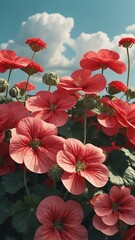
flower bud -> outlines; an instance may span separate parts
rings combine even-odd
[[[0,79],[0,93],[5,92],[6,89],[8,84],[6,80],[1,78]]]
[[[97,107],[97,102],[95,98],[88,96],[87,95],[85,102],[86,100],[85,105],[86,103],[86,109],[88,110],[95,109],[93,108]]]
[[[125,91],[125,95],[129,98],[127,99],[134,99],[135,97],[135,88],[128,88],[126,92]]]
[[[44,83],[50,86],[57,86],[57,85],[59,81],[59,77],[56,73],[52,72],[49,72],[44,74],[42,79],[43,83]]]
[[[48,175],[49,175],[50,178],[56,182],[61,180],[61,176],[63,172],[63,171],[59,166],[57,163],[55,163],[50,170]]]
[[[20,91],[18,87],[14,86],[9,90],[9,95],[14,98],[16,98],[18,95]]]

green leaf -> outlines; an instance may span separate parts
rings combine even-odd
[[[6,175],[2,177],[2,183],[6,192],[11,194],[15,194],[18,191],[23,187],[24,187],[23,173],[19,171],[18,172],[14,172]]]
[[[41,200],[42,199],[38,196],[34,195],[29,195],[24,197],[24,200],[19,200],[13,205],[12,210],[12,224],[14,228],[15,228],[18,233],[29,234],[33,234],[36,230],[39,225],[39,223],[36,217],[36,210],[38,205]]]
[[[123,148],[121,149],[129,159],[129,164],[133,167],[135,167],[135,153],[134,152],[132,153],[127,149]]]
[[[0,224],[4,223],[5,220],[10,216],[11,210],[11,202],[6,198],[4,198],[0,200]]]
[[[125,153],[125,152],[117,150],[114,150],[109,154],[107,159],[106,164],[109,170],[109,175],[111,183],[119,186],[123,185],[128,186],[134,186],[135,184],[135,172],[133,168],[129,166],[129,158]]]

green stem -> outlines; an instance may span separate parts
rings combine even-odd
[[[87,122],[86,111],[87,113],[86,104],[86,94],[84,97],[84,142],[82,143],[86,144],[86,139],[87,135],[86,130],[87,126]]]
[[[101,74],[103,74],[104,70],[105,69],[101,68]]]
[[[26,166],[24,166],[24,184],[27,195],[31,195],[30,194],[27,184],[26,175]]]
[[[63,200],[65,200],[68,194],[68,191],[66,191],[65,196],[64,194]]]
[[[130,62],[129,51],[128,47],[126,48],[127,52],[128,66],[127,79],[127,85],[126,83],[127,89],[129,87],[129,83],[130,71]],[[128,96],[126,96],[126,100],[128,103]]]
[[[12,69],[9,70],[8,81],[7,79],[8,84],[6,89],[6,93],[5,98],[7,103],[8,92],[10,79],[11,75]]]
[[[25,89],[24,92],[24,97],[26,103],[26,96],[27,88],[30,77],[30,75],[28,75],[28,76]]]
[[[31,58],[31,60],[33,60],[35,56],[35,53],[37,52],[34,52]]]
[[[48,91],[50,91],[51,87],[51,85],[48,86]]]

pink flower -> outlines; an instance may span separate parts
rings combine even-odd
[[[15,163],[11,158],[9,154],[9,144],[5,142],[1,142],[3,143],[0,143],[0,176],[2,176],[15,171],[16,168]]]
[[[106,234],[111,235],[112,235],[117,232],[118,232],[118,222],[121,221],[125,222],[126,224],[133,225],[135,224],[135,197],[131,195],[131,193],[130,189],[125,187],[125,186],[120,187],[116,186],[112,186],[114,187],[111,187],[109,195],[105,193],[106,194],[102,194],[97,197],[94,203],[94,210],[96,214],[96,215],[93,219],[93,223],[94,227]],[[110,233],[108,233],[108,230],[110,230]]]
[[[31,59],[20,57],[22,56],[18,56],[17,57],[16,52],[15,52],[11,50],[0,50],[0,72],[3,73],[7,71],[9,69],[16,69],[25,67],[29,64],[30,60]]]
[[[5,133],[9,130],[13,129],[13,128],[17,127],[18,123],[21,119],[25,117],[30,116],[30,114],[28,110],[27,110],[21,102],[8,102],[10,103],[0,104],[0,143],[2,142],[5,136]]]
[[[47,172],[52,165],[56,158],[56,155],[58,151],[62,149],[62,147],[64,139],[60,137],[56,136],[57,132],[57,128],[53,125],[45,122],[42,120],[35,118],[29,117],[27,117],[20,120],[17,127],[15,132],[14,130],[12,137],[10,141],[10,155],[14,161],[20,164],[24,163],[27,168],[31,171],[37,173],[43,173]]]
[[[91,77],[91,71],[88,69],[81,69],[74,71],[71,75],[71,77],[66,76],[61,78],[58,84],[58,89],[63,89],[67,90],[72,93],[77,92],[75,91],[80,91],[80,90],[84,92],[84,93],[91,94],[96,94],[104,89],[106,85],[106,81],[105,77],[101,74],[97,74]]]
[[[22,70],[28,74],[28,75],[32,75],[38,73],[39,72],[43,72],[44,70],[39,64],[34,61],[30,60],[29,63],[28,65],[27,63],[27,66],[21,68],[21,70]]]
[[[29,98],[26,102],[26,106],[28,110],[32,112],[34,117],[36,116],[36,117],[40,118],[49,123],[51,123],[57,126],[61,126],[65,124],[68,120],[68,115],[65,111],[71,108],[75,105],[77,100],[76,99],[75,97],[70,95],[67,93],[62,93],[61,91],[57,90],[53,92],[43,91],[38,92],[34,97]]]
[[[125,84],[120,81],[113,81],[109,83],[107,87],[107,92],[112,95],[115,94],[122,92],[126,92],[127,90],[127,88]]]
[[[21,90],[31,91],[35,90],[36,86],[33,84],[28,82],[28,85],[27,82],[28,81],[24,80],[23,81],[16,83],[15,86],[16,86]],[[27,90],[26,87],[26,83],[27,85]]]
[[[119,55],[117,52],[110,50],[106,49],[102,49],[97,52],[90,51],[86,53],[85,54],[83,58],[81,59],[80,64],[82,68],[87,69],[91,69],[89,70],[94,71],[100,69],[106,70],[105,69],[109,68],[113,71],[119,74],[121,74],[125,72],[126,70],[126,66],[123,62],[118,60],[120,56]]]
[[[25,43],[29,45],[31,49],[35,52],[37,52],[43,49],[44,48],[46,48],[46,43],[44,42],[39,38],[30,38],[26,40]]]
[[[63,183],[67,190],[73,194],[81,194],[84,192],[86,185],[85,183],[85,179],[89,182],[94,186],[99,188],[104,186],[107,183],[108,179],[108,170],[106,166],[102,164],[105,160],[105,156],[103,153],[102,149],[99,148],[91,144],[87,144],[85,145],[77,139],[70,138],[65,141],[64,146],[64,150],[59,151],[57,155],[57,162],[60,167],[65,171],[61,179],[62,183]]]
[[[57,196],[49,196],[42,200],[37,208],[36,215],[39,221],[42,225],[38,228],[35,234],[34,240],[64,240],[88,240],[88,236],[86,228],[82,225],[81,224],[84,214],[83,216],[83,211],[81,205],[77,202],[73,200],[69,200],[65,202],[64,203],[63,199]]]
[[[117,45],[122,46],[126,48],[131,47],[132,47],[133,44],[135,44],[135,38],[127,37],[120,39],[119,44]]]

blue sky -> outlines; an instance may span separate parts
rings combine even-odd
[[[35,60],[41,64],[45,69],[45,71],[55,71],[60,75],[69,75],[79,67],[79,62],[84,53],[89,50],[97,51],[101,48],[106,48],[118,51],[120,53],[122,61],[126,61],[126,55],[124,49],[120,49],[118,46],[119,39],[127,35],[135,36],[135,0],[52,0],[0,0],[1,5],[0,20],[0,44],[1,48],[13,49],[20,55],[26,56],[30,57],[32,53],[24,43],[28,37],[39,37],[47,42],[47,49],[38,55]],[[110,75],[109,72],[109,78],[113,78],[111,80],[124,78],[126,75],[122,77],[114,74]],[[131,53],[132,61],[135,67],[135,49],[132,48]],[[17,73],[15,81],[23,80],[22,74]],[[34,81],[39,82],[41,77],[35,77]],[[132,76],[135,76],[134,71]]]

